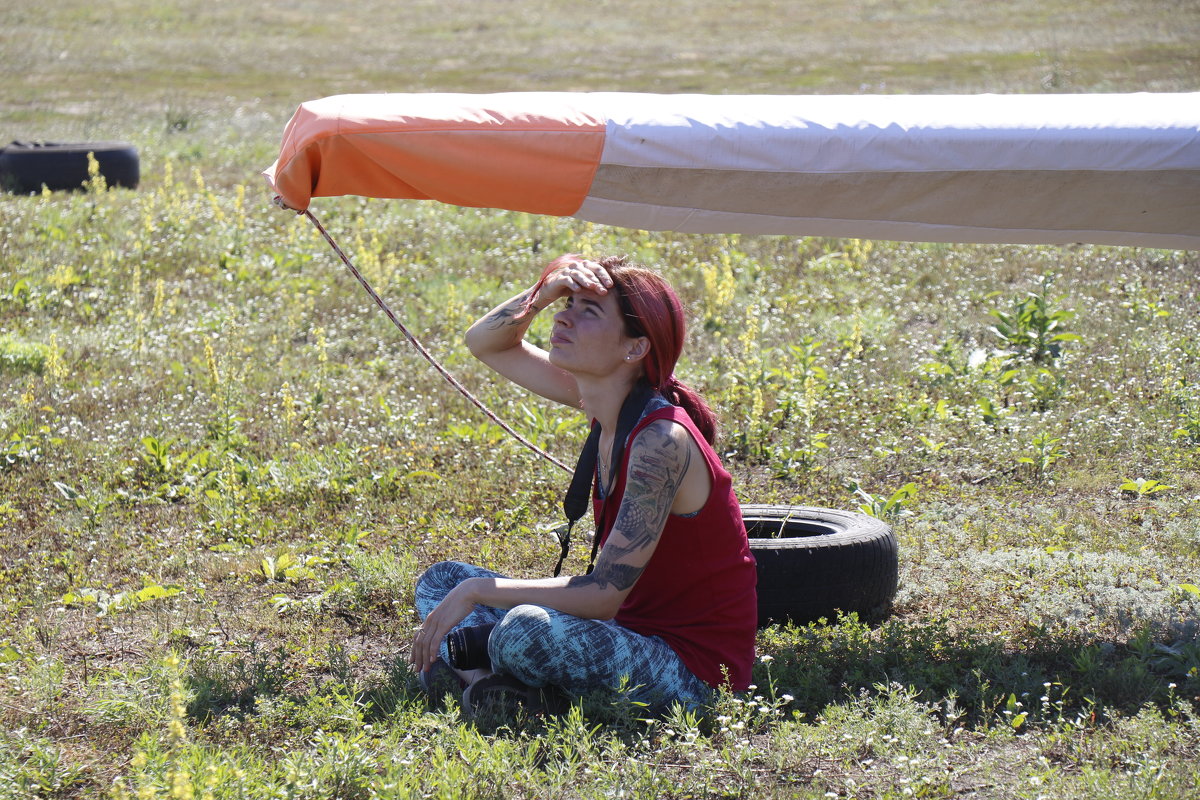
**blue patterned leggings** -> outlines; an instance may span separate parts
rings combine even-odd
[[[660,710],[677,701],[691,708],[708,701],[713,690],[688,670],[679,657],[659,636],[644,636],[610,621],[584,619],[536,605],[521,605],[509,610],[478,606],[457,627],[497,623],[487,646],[494,671],[514,676],[531,687],[556,686],[578,696],[598,688],[616,689],[625,684],[628,698]],[[472,577],[505,577],[492,571],[462,562],[447,561],[434,564],[418,579],[415,591],[416,608],[422,620],[461,582]],[[448,660],[445,642],[441,643],[442,658]]]

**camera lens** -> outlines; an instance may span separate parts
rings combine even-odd
[[[460,670],[466,670],[482,668],[490,670],[491,666],[488,650],[488,641],[495,623],[460,628],[447,634],[446,641],[451,666]]]

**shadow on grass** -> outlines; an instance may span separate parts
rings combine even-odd
[[[891,620],[872,628],[852,616],[832,623],[771,628],[762,633],[755,676],[758,693],[777,697],[791,695],[791,707],[807,714],[819,713],[824,707],[900,685],[915,693],[915,698],[956,716],[959,725],[972,726],[994,722],[998,714],[1025,714],[1030,722],[1079,713],[1101,719],[1113,712],[1132,713],[1148,703],[1165,705],[1182,696],[1200,707],[1200,641],[1158,642],[1145,630],[1126,642],[1091,641],[1077,635],[1030,629],[1021,647],[1014,647],[980,632],[956,630],[944,619],[912,621]]]
[[[915,700],[936,709],[947,724],[973,728],[1020,716],[1030,723],[1076,717],[1099,723],[1114,714],[1133,714],[1148,703],[1166,707],[1182,697],[1200,710],[1200,640],[1164,643],[1143,631],[1125,643],[1088,641],[1081,636],[1030,629],[1022,647],[1007,645],[995,636],[956,629],[944,619],[912,621],[893,619],[873,628],[852,616],[834,622],[771,628],[761,631],[753,694],[764,696],[778,707],[798,711],[812,718],[831,705],[851,703],[901,687]],[[286,648],[262,649],[252,646],[242,654],[215,656],[198,653],[190,659],[187,674],[190,698],[187,715],[200,723],[225,714],[243,717],[263,713],[263,701],[286,707],[287,727],[337,727],[337,719],[353,727],[419,708],[431,713],[454,712],[454,700],[424,696],[402,656],[383,664],[382,675],[356,681],[341,649],[330,648],[327,678],[303,680],[289,672]],[[616,691],[580,698],[582,718],[616,735],[640,736],[650,711]],[[487,735],[512,730],[536,733],[552,721],[518,714],[516,718],[478,721],[474,725]]]

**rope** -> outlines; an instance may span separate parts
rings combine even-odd
[[[468,400],[484,413],[490,420],[526,447],[568,473],[574,473],[571,468],[530,441],[512,428],[480,401],[437,361],[397,317],[381,297],[377,294],[318,220],[309,210],[299,212],[307,217],[374,301],[421,355],[456,389]]]

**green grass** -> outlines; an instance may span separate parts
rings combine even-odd
[[[597,695],[567,719],[475,726],[421,697],[402,662],[411,637],[413,580],[428,563],[455,556],[528,577],[551,570],[565,474],[518,448],[446,386],[389,325],[305,222],[271,207],[258,179],[295,104],[332,91],[604,89],[719,92],[1196,91],[1198,8],[1189,3],[837,4],[620,4],[231,4],[50,2],[0,11],[0,116],[12,138],[129,139],[142,150],[142,188],[0,201],[0,797],[808,797],[1193,797],[1200,773],[1200,323],[1196,253],[1099,247],[962,246],[769,237],[706,237],[624,231],[520,214],[352,199],[319,201],[315,210],[406,322],[466,384],[519,429],[568,462],[580,443],[580,422],[497,381],[467,355],[460,334],[475,317],[532,280],[549,253],[631,253],[668,274],[687,303],[693,331],[680,373],[719,408],[722,448],[743,501],[855,507],[893,497],[903,580],[893,615],[874,628],[850,619],[763,631],[752,695],[722,698],[702,713],[647,721],[635,706]],[[1037,339],[1053,319],[1077,339]]]

